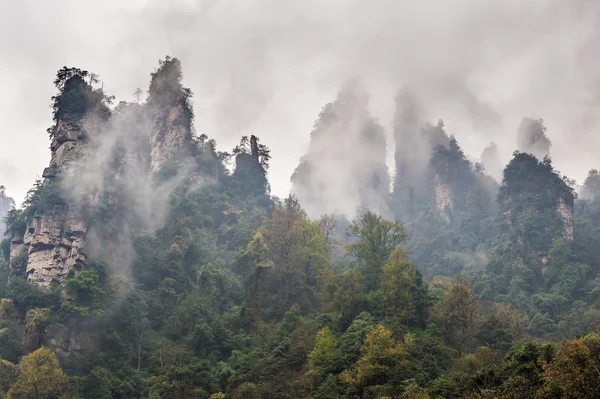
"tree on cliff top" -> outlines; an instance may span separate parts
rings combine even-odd
[[[193,109],[190,100],[193,94],[189,88],[184,88],[181,82],[183,77],[181,63],[179,59],[166,56],[164,60],[159,60],[159,67],[156,71],[151,73],[151,80],[148,92],[148,103],[152,106],[158,108],[172,107],[181,104],[184,109],[185,115],[190,122],[193,118]]]
[[[110,118],[110,111],[108,107],[114,99],[114,96],[108,96],[104,93],[103,88],[94,89],[92,85],[97,82],[98,75],[73,67],[68,67],[64,66],[57,73],[54,85],[58,89],[58,93],[51,98],[51,106],[53,110],[53,119],[55,125],[46,130],[53,139],[57,124],[59,120],[74,122],[79,120],[87,114],[93,112],[95,116],[105,119]],[[89,83],[85,80],[90,77]]]

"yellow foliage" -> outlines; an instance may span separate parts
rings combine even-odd
[[[327,368],[333,359],[336,353],[336,342],[335,337],[329,328],[322,328],[317,334],[313,351],[308,356],[309,365],[312,370]]]
[[[402,393],[401,399],[429,399],[431,398],[425,389],[421,388],[414,380],[410,380],[405,388],[403,395]]]
[[[357,386],[364,385],[370,381],[380,376],[384,376],[401,362],[403,357],[406,353],[404,346],[393,338],[391,331],[381,325],[377,325],[366,337],[365,342],[361,348],[361,356],[352,369],[344,371],[340,376],[341,381],[346,384],[353,386]]]
[[[47,399],[59,397],[66,387],[67,378],[63,371],[60,367],[55,354],[46,347],[43,347],[22,358],[18,366],[18,377],[8,392],[6,399]]]

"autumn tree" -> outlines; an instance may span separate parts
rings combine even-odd
[[[381,325],[377,325],[367,336],[364,344],[361,348],[361,356],[352,369],[342,372],[340,377],[343,382],[355,389],[359,389],[368,385],[385,383],[387,378],[392,371],[400,365],[406,352],[402,343],[396,341],[393,337],[391,331]]]
[[[539,393],[541,398],[588,399],[600,397],[600,334],[593,333],[581,338],[570,341],[564,341],[561,345],[552,362],[542,362],[544,373],[543,378],[544,384]]]
[[[336,345],[336,339],[331,329],[326,327],[320,330],[316,336],[314,348],[308,356],[308,364],[311,369],[324,375],[334,370],[335,368],[334,362],[339,355]]]
[[[58,398],[65,389],[67,380],[66,376],[60,367],[55,354],[46,347],[43,347],[22,358],[18,366],[18,376],[8,392],[7,399],[51,399]]]

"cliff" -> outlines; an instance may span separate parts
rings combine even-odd
[[[439,215],[446,221],[450,221],[450,214],[454,207],[452,191],[451,185],[444,181],[440,174],[436,173],[434,176],[434,189],[436,205],[436,209]]]
[[[431,155],[430,168],[430,177],[435,199],[435,208],[438,214],[446,221],[450,221],[453,211],[464,210],[466,206],[467,196],[476,180],[476,176],[473,170],[473,166],[466,158],[462,149],[455,138],[451,136],[448,145],[441,145],[436,146]]]
[[[24,235],[14,235],[11,241],[10,262],[12,272],[19,274],[25,273],[28,280],[36,283],[41,286],[49,286],[53,283],[62,283],[72,270],[75,275],[84,268],[86,263],[85,238],[89,225],[83,218],[78,208],[61,199],[51,199],[50,194],[63,179],[76,171],[67,169],[82,151],[87,137],[98,129],[98,122],[95,117],[79,117],[71,115],[73,117],[58,120],[52,133],[51,154],[50,165],[43,172],[44,181],[39,194],[41,204],[28,221]]]
[[[193,116],[193,111],[189,100],[192,95],[190,90],[181,85],[182,73],[180,61],[176,58],[165,57],[167,59],[159,61],[160,67],[157,71],[151,74],[148,103],[149,112],[152,116],[153,120],[150,136],[151,153],[150,158],[152,173],[156,173],[173,160],[182,159],[182,157],[192,155],[192,140],[191,127]]]
[[[29,193],[26,207],[22,210],[23,228],[13,229],[10,250],[10,265],[12,274],[26,274],[28,280],[45,287],[64,282],[67,276],[76,277],[86,266],[87,250],[86,239],[94,220],[110,218],[111,223],[95,227],[95,236],[105,241],[100,253],[115,248],[127,247],[119,239],[128,241],[126,230],[134,226],[148,225],[161,218],[152,201],[159,196],[158,192],[151,198],[149,193],[156,188],[151,184],[153,175],[166,169],[177,170],[178,162],[185,156],[193,161],[194,150],[191,129],[192,111],[189,102],[191,92],[181,86],[181,66],[177,59],[167,57],[152,75],[147,103],[143,105],[120,103],[112,113],[108,107],[112,98],[92,86],[93,80],[87,72],[74,68],[61,68],[55,83],[59,92],[53,99],[55,125],[48,130],[51,140],[51,158],[49,166],[43,170],[43,180]]]
[[[562,222],[563,229],[562,230],[562,235],[565,240],[573,240],[574,236],[573,221],[573,215],[574,207],[572,198],[565,198],[561,196],[559,199],[556,211],[560,218]]]
[[[516,238],[516,244],[532,253],[545,254],[552,244],[553,240],[560,237],[567,240],[573,240],[573,217],[574,195],[573,189],[564,182],[553,168],[549,157],[541,163],[533,154],[515,152],[514,157],[504,170],[504,180],[499,193],[498,200]]]

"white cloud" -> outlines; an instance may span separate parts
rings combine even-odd
[[[146,89],[150,74],[158,59],[168,54],[183,59],[184,83],[195,91],[196,129],[218,139],[220,148],[233,147],[240,135],[254,133],[272,148],[271,184],[276,194],[285,195],[290,186],[289,178],[308,145],[309,133],[322,105],[332,100],[345,79],[361,75],[372,92],[371,109],[390,133],[394,91],[404,83],[410,83],[423,93],[431,119],[444,118],[448,131],[455,134],[468,153],[476,156],[493,139],[508,156],[513,148],[519,120],[526,115],[545,120],[553,144],[552,153],[559,170],[581,181],[590,167],[598,167],[598,109],[600,94],[598,58],[600,7],[592,1],[514,0],[412,0],[408,1],[310,0],[201,1],[115,0],[92,1],[58,0],[53,2],[0,0],[0,140],[0,184],[6,183],[9,193],[20,200],[49,160],[49,141],[44,129],[52,123],[49,105],[54,74],[63,65],[76,66],[99,73],[107,91],[129,101],[136,86]]]

